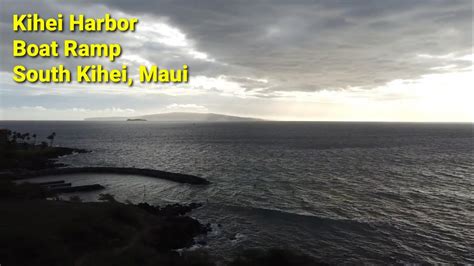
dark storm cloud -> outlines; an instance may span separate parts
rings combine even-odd
[[[143,1],[108,0],[106,5],[129,13],[165,17],[195,41],[199,49],[207,52],[218,60],[232,65],[251,69],[257,77],[266,77],[273,83],[272,90],[311,90],[344,88],[350,86],[376,86],[395,79],[409,79],[433,72],[432,68],[456,63],[455,70],[469,66],[469,61],[455,61],[451,58],[439,58],[435,60],[420,59],[419,54],[442,55],[453,53],[454,57],[472,53],[472,1],[421,1],[403,0],[379,1],[375,0],[337,1]]]
[[[249,90],[257,89],[263,94],[278,90],[293,91],[315,91],[325,89],[342,89],[352,86],[372,88],[396,79],[413,79],[425,74],[446,71],[455,71],[470,66],[472,62],[455,58],[472,53],[472,1],[441,0],[423,1],[402,0],[312,1],[188,1],[180,0],[146,1],[105,0],[99,5],[94,1],[48,3],[39,7],[41,12],[53,14],[59,10],[81,12],[99,16],[106,10],[115,11],[166,23],[185,33],[188,40],[192,41],[195,49],[209,55],[215,62],[197,59],[189,55],[185,48],[173,47],[154,42],[131,45],[128,51],[151,61],[173,66],[186,62],[192,67],[194,75],[213,77],[224,75]],[[2,20],[2,45],[12,37],[3,38],[5,26],[11,22]],[[99,35],[82,35],[83,41],[99,40]],[[257,79],[265,79],[269,82],[264,84]],[[131,40],[123,38],[124,46]],[[439,67],[454,65],[446,70]],[[23,9],[16,5],[14,9]],[[451,53],[450,57],[442,56]],[[119,38],[115,35],[109,38]],[[8,16],[2,15],[3,20]]]

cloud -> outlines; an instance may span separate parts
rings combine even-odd
[[[67,109],[64,111],[69,111],[83,113],[96,113],[115,114],[131,114],[135,113],[135,110],[131,108],[116,108],[116,107],[101,109],[95,109],[78,108],[74,107],[74,108]]]
[[[246,91],[310,91],[342,89],[353,87],[373,88],[396,79],[413,79],[435,71],[454,72],[473,63],[457,59],[455,68],[439,68],[453,63],[451,58],[442,56],[448,54],[460,57],[472,54],[472,1],[378,1],[369,0],[357,1],[298,1],[289,3],[285,1],[256,1],[249,4],[244,1],[221,2],[215,1],[201,1],[197,4],[190,4],[186,1],[130,1],[104,0],[100,5],[92,0],[87,8],[76,2],[46,1],[45,5],[35,5],[29,9],[38,8],[43,16],[79,9],[89,16],[101,16],[106,12],[111,12],[116,16],[136,16],[140,18],[136,33],[116,34],[81,34],[73,36],[85,42],[120,41],[125,48],[123,61],[134,65],[156,63],[165,67],[178,67],[185,63],[190,64],[193,76],[204,76],[212,80],[224,76],[234,76],[241,80],[250,79],[266,79],[270,83],[263,89],[243,81],[240,86]],[[11,46],[10,22],[2,22],[2,51]],[[69,36],[54,34],[33,35],[36,41],[43,41],[52,37],[69,38]],[[6,5],[2,16],[19,10],[21,5]],[[1,65],[4,71],[11,68],[13,61],[7,56],[6,63]],[[82,60],[68,60],[59,59],[46,62],[60,61],[70,65]],[[44,64],[43,60],[26,60],[29,63],[38,66]],[[34,38],[31,34],[23,34],[22,37]]]
[[[165,107],[165,110],[169,112],[205,112],[209,110],[205,107],[205,106],[193,104],[178,104],[174,103]]]
[[[271,84],[266,91],[313,91],[354,87],[373,88],[396,79],[413,79],[432,72],[432,68],[443,66],[451,63],[451,59],[438,56],[450,53],[457,56],[472,54],[472,1],[421,1],[401,0],[377,1],[373,0],[353,1],[254,1],[250,4],[245,1],[200,1],[197,5],[182,1],[125,1],[107,0],[105,5],[136,15],[151,15],[164,19],[195,42],[196,47],[213,56],[217,61],[227,63],[237,76],[268,79]],[[470,62],[459,62],[456,67],[443,71],[453,72],[466,67]],[[435,55],[436,61],[418,57],[420,53]],[[215,79],[222,67],[210,72],[208,76]],[[243,87],[248,91],[254,88]]]
[[[20,107],[16,107],[10,108],[14,110],[18,110],[35,111],[45,111],[48,109],[42,106],[22,106]]]
[[[11,107],[4,107],[0,108],[0,120],[64,120],[81,120],[88,117],[117,116],[132,116],[137,112],[131,108],[118,108],[114,107],[99,109],[90,109],[79,107],[63,108],[59,108],[39,106],[20,106],[18,107],[15,106]]]

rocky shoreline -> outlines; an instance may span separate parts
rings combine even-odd
[[[268,266],[315,265],[314,261],[306,256],[284,250],[244,252],[233,258],[227,258],[223,261],[214,257],[212,251],[204,249],[193,251],[186,249],[196,244],[195,236],[206,235],[212,228],[209,224],[205,225],[185,214],[202,205],[197,203],[168,205],[163,207],[150,205],[144,202],[137,204],[117,202],[111,194],[99,194],[99,202],[83,202],[77,195],[63,201],[57,194],[88,189],[102,189],[101,184],[91,184],[79,188],[60,180],[37,183],[15,182],[22,179],[50,175],[60,175],[84,173],[140,175],[194,185],[209,185],[209,180],[195,176],[148,169],[109,167],[85,167],[69,168],[54,161],[57,157],[77,153],[83,153],[87,150],[51,146],[31,144],[24,142],[18,143],[11,133],[7,134],[0,150],[0,212],[2,216],[0,230],[0,262],[9,265],[49,265],[53,266],[68,265],[141,265],[210,266],[223,265],[236,266],[251,265]]]

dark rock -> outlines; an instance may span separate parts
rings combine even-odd
[[[152,214],[162,216],[178,216],[183,215],[193,210],[194,209],[202,206],[202,204],[197,203],[193,203],[186,205],[180,204],[176,204],[166,205],[165,207],[153,206],[147,203],[140,203],[136,205],[136,206]]]
[[[168,216],[163,218],[162,222],[148,230],[143,237],[144,243],[153,247],[159,251],[163,251],[173,249],[177,249],[189,247],[194,244],[194,237],[207,232],[205,227],[201,225],[198,221],[190,217],[184,216]]]
[[[197,244],[202,245],[202,246],[207,245],[207,241],[203,240],[200,240],[196,242]]]

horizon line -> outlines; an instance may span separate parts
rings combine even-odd
[[[140,121],[143,122],[167,123],[171,122],[178,123],[250,123],[273,122],[309,122],[316,123],[320,122],[339,123],[424,123],[426,124],[431,123],[454,124],[474,124],[474,121],[404,121],[398,120],[394,121],[388,120],[271,120],[259,118],[254,119],[262,119],[259,121],[183,121],[170,120],[168,121]],[[0,122],[127,122],[129,121],[113,120],[88,120],[84,119],[0,119]]]

